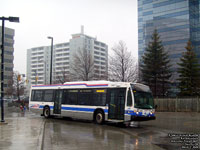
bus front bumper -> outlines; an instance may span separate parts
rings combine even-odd
[[[143,121],[154,120],[157,118],[154,116],[131,116],[131,121]]]

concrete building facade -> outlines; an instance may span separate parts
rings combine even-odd
[[[27,50],[27,72],[26,77],[27,75],[27,80],[29,87],[34,84],[49,84],[50,82],[50,75],[49,77],[50,72],[49,68],[50,64],[51,47],[49,46],[42,46],[33,48]]]
[[[103,79],[107,74],[108,70],[108,46],[104,43],[99,41],[95,38],[85,35],[82,27],[82,29],[81,33],[75,34],[73,34],[71,39],[67,42],[56,44],[53,45],[53,50],[52,79],[53,83],[64,83],[64,81],[66,81],[70,80],[71,64],[72,66],[73,60],[73,54],[79,50],[85,50],[90,51],[92,55],[91,55],[94,61],[94,73],[98,74],[99,79]],[[50,65],[51,51],[51,47],[49,46],[42,46],[38,47],[35,47],[27,50],[27,76],[29,89],[31,85],[40,84],[49,84],[50,82]],[[94,80],[97,79],[97,78],[94,78]]]
[[[15,33],[14,29],[6,28],[5,26],[4,39],[4,89],[5,95],[7,90],[7,89],[13,76],[13,70],[14,66],[13,62],[14,58],[14,37]],[[2,28],[0,25],[0,45],[2,45]],[[2,51],[1,49],[0,53],[0,55]],[[1,61],[1,56],[0,58],[0,63]],[[0,79],[1,81],[1,76]],[[0,68],[1,70],[1,66]],[[0,85],[1,87],[1,83]]]
[[[83,33],[83,29],[82,28],[82,33],[78,34],[74,34],[72,35],[72,39],[70,39],[70,54],[72,55],[78,50],[84,50],[88,51],[91,55],[94,61],[94,79],[98,80],[99,79],[105,79],[107,78],[108,68],[108,46],[104,43],[99,41],[95,38],[88,36]],[[72,62],[73,57],[70,57],[70,61]]]

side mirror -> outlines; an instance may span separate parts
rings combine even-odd
[[[157,109],[158,106],[156,104],[154,108]]]

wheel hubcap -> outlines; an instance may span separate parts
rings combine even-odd
[[[45,116],[48,116],[49,112],[49,110],[47,108],[45,111]]]
[[[97,117],[96,118],[98,123],[101,123],[102,121],[102,115],[101,114],[97,114]]]

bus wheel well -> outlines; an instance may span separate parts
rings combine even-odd
[[[50,110],[50,107],[47,105],[46,104],[43,108],[43,111],[47,106]]]
[[[96,122],[96,116],[99,112],[100,113],[103,115],[103,119],[102,124],[104,122],[105,116],[104,110],[100,108],[98,108],[94,111],[93,116],[93,121]]]

